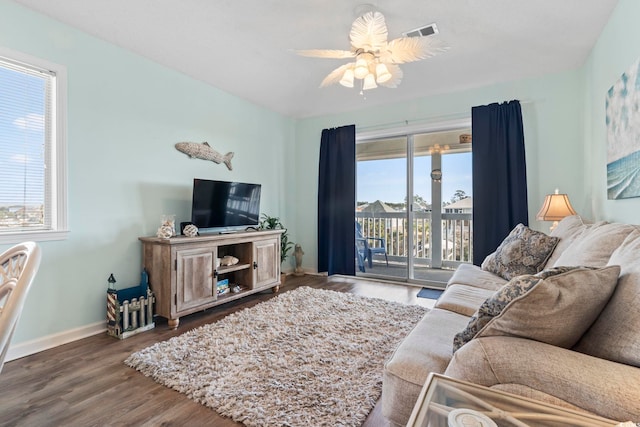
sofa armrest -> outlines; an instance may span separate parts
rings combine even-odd
[[[523,386],[554,397],[589,412],[615,420],[637,420],[640,416],[640,368],[630,366],[590,356],[570,350],[535,341],[520,338],[499,336],[474,339],[458,350],[445,371],[445,375],[489,387],[507,385],[514,385],[513,389]]]

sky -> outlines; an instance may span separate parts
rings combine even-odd
[[[17,205],[41,205],[44,201],[44,88],[45,82],[42,78],[11,70],[0,66],[0,206]]]
[[[395,159],[359,161],[357,165],[357,201],[362,202],[372,202],[376,200],[393,203],[403,203],[406,196],[406,158]],[[442,202],[449,202],[457,190],[463,190],[467,195],[472,196],[472,183],[471,152],[467,153],[447,154],[442,156]],[[414,192],[423,198],[431,204],[431,156],[422,156],[414,158]]]

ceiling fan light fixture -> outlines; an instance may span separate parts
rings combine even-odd
[[[344,64],[330,72],[323,80],[320,87],[324,87],[339,83],[347,87],[353,87],[352,79],[363,80],[361,87],[365,90],[376,88],[379,84],[389,88],[397,87],[403,76],[403,71],[396,65],[426,59],[449,49],[436,39],[425,39],[424,36],[437,33],[435,25],[415,30],[423,37],[400,37],[389,41],[384,15],[378,12],[373,8],[357,18],[353,23],[349,34],[350,50],[323,49],[299,50],[298,55],[312,57],[338,59],[350,59],[355,58],[355,63]],[[352,70],[353,76],[345,71]]]
[[[339,83],[343,86],[345,87],[352,88],[354,87],[354,70],[350,68],[346,70],[345,71],[342,78]]]
[[[392,76],[389,71],[385,64],[379,62],[376,66],[376,81],[378,84],[386,82],[391,79]]]
[[[369,65],[367,60],[361,57],[356,60],[356,64],[354,72],[355,78],[360,79],[362,79],[366,77],[369,73]]]
[[[362,89],[364,90],[368,90],[377,88],[377,84],[376,83],[374,74],[370,73],[365,76],[363,85]]]

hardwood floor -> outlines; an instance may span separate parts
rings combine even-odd
[[[169,330],[164,319],[156,319],[156,328],[121,341],[103,334],[97,335],[6,363],[0,375],[0,426],[203,426],[228,427],[241,425],[219,415],[211,409],[195,402],[183,395],[159,384],[125,365],[122,361],[131,353],[199,326],[216,321],[234,311],[252,306],[275,296],[270,290],[181,318],[178,330]],[[300,286],[331,289],[406,303],[432,307],[434,301],[415,297],[420,288],[406,285],[391,284],[354,278],[307,276],[300,277],[289,276],[279,292],[285,292]],[[379,403],[364,423],[364,427],[383,427],[388,425],[382,416]]]

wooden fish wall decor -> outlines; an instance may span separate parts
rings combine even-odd
[[[230,171],[232,169],[231,159],[235,156],[233,152],[228,152],[224,156],[215,150],[206,142],[199,143],[187,142],[180,142],[175,144],[176,149],[181,152],[186,154],[191,158],[195,158],[212,161],[217,164],[224,163]]]

